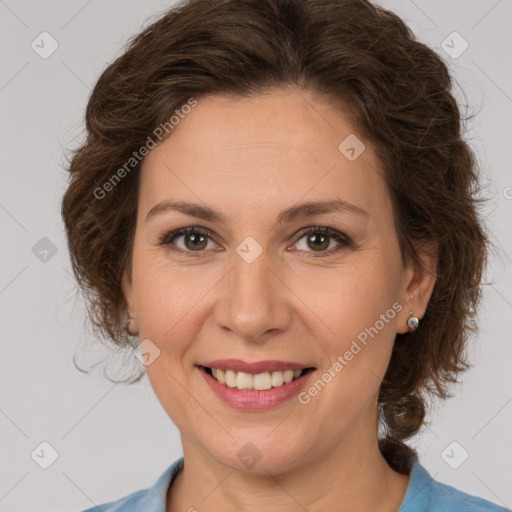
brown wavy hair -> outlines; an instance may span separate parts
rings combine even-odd
[[[466,358],[467,335],[476,330],[476,308],[481,295],[480,281],[487,257],[488,239],[479,216],[477,159],[461,134],[465,120],[452,93],[454,82],[443,59],[417,38],[397,15],[365,0],[192,0],[178,4],[158,17],[127,43],[122,54],[101,74],[90,96],[85,113],[86,141],[70,155],[68,168],[70,181],[61,205],[74,274],[84,294],[94,332],[117,347],[129,347],[133,341],[125,330],[126,305],[121,286],[122,271],[130,264],[137,208],[140,161],[99,200],[95,191],[115,175],[159,127],[192,98],[216,94],[246,96],[283,86],[320,94],[346,109],[365,140],[372,145],[382,165],[394,208],[396,229],[403,258],[420,264],[419,253],[433,240],[438,245],[437,281],[418,331],[396,335],[391,360],[379,392],[379,448],[392,467],[403,473],[410,471],[410,456],[417,453],[403,442],[418,432],[425,421],[428,398],[450,396],[448,388],[469,365]],[[124,382],[137,382],[145,372],[140,370],[139,375]]]

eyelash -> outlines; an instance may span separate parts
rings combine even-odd
[[[329,256],[345,247],[349,247],[353,245],[352,240],[347,236],[331,228],[322,226],[310,226],[300,230],[295,236],[297,238],[296,243],[307,234],[314,233],[320,233],[341,243],[340,245],[334,248],[316,253],[313,251],[302,251],[314,253],[310,257],[316,258]],[[213,232],[205,228],[191,226],[171,231],[163,235],[159,240],[159,244],[167,246],[173,251],[179,252],[191,257],[198,257],[202,253],[206,252],[205,250],[201,251],[196,251],[196,254],[192,251],[180,249],[173,244],[173,241],[180,236],[191,233],[203,235],[215,241]]]

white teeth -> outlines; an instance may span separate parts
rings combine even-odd
[[[275,387],[281,386],[284,382],[283,372],[277,371],[273,372],[272,373],[272,386]]]
[[[217,369],[216,372],[216,376],[214,373],[214,375],[220,383],[225,384],[226,380],[225,378],[225,374],[224,370],[220,369]]]
[[[253,376],[253,388],[257,390],[267,390],[272,388],[272,378],[269,372],[261,373]]]
[[[245,373],[241,372],[237,372],[236,381],[236,387],[239,389],[252,389],[253,385],[253,376],[250,374]]]
[[[284,382],[287,383],[291,382],[293,379],[294,375],[294,371],[292,370],[287,370],[283,372],[284,377]]]
[[[225,384],[229,387],[233,387],[231,388],[237,387],[236,381],[237,377],[237,376],[236,372],[230,370],[226,370],[225,379]]]
[[[215,379],[229,387],[244,390],[268,390],[274,387],[278,387],[290,382],[301,375],[303,370],[292,370],[265,372],[257,374],[253,374],[242,372],[237,372],[230,370],[226,370],[211,368],[212,374]]]

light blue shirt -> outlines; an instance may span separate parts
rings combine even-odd
[[[410,480],[403,500],[398,512],[507,512],[508,510],[481,498],[467,494],[448,485],[433,480],[427,470],[421,466],[417,459],[413,459],[413,463]],[[153,486],[148,489],[135,492],[118,500],[102,504],[83,511],[84,512],[165,512],[167,490],[177,474],[183,467],[184,460],[182,456],[177,460],[161,475]]]

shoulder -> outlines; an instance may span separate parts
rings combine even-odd
[[[142,498],[143,498],[147,495],[148,489],[142,490],[133,493],[117,500],[104,503],[98,505],[87,509],[81,512],[97,512],[99,508],[103,512],[124,512],[131,511],[136,512],[144,510],[144,509],[140,503]]]
[[[177,460],[163,472],[154,485],[147,489],[139,490],[119,499],[96,505],[81,512],[97,512],[99,508],[103,512],[165,512],[166,497],[168,489],[177,474],[183,467],[183,456]]]
[[[438,512],[451,511],[456,510],[462,512],[504,512],[508,510],[491,502],[479,497],[465,493],[451,486],[437,482],[433,486],[433,493],[432,502],[433,504],[432,511]]]
[[[405,496],[399,511],[400,512],[507,512],[508,509],[504,508],[482,498],[465,493],[449,485],[434,480],[423,466],[415,459],[414,460],[409,485]]]

